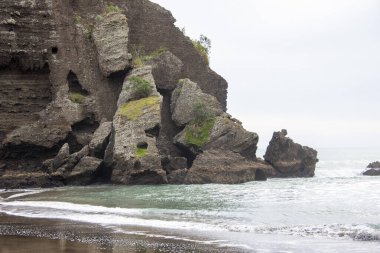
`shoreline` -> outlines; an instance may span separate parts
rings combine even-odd
[[[177,239],[152,237],[144,235],[132,234],[125,233],[109,228],[94,224],[83,223],[67,220],[39,219],[7,215],[0,213],[0,251],[10,253],[18,253],[28,249],[28,253],[52,252],[59,253],[75,253],[79,252],[90,253],[140,253],[161,252],[165,253],[174,252],[223,252],[227,253],[238,252],[248,252],[241,249],[233,248],[224,248],[209,244],[195,243],[197,242]]]

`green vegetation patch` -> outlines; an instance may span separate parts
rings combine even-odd
[[[203,35],[202,34],[198,40],[192,40],[193,45],[194,47],[204,59],[208,65],[209,63],[209,56],[211,48],[211,40],[207,37]]]
[[[74,20],[76,24],[77,24],[81,23],[82,19],[80,15],[76,14],[74,17]]]
[[[191,123],[186,126],[185,131],[185,142],[186,144],[195,146],[199,148],[203,146],[209,139],[212,129],[215,123],[216,118],[214,114],[208,110],[207,106],[202,103],[200,103],[195,106],[194,111],[195,116]]]
[[[131,82],[131,87],[133,94],[136,99],[138,99],[150,96],[153,91],[152,84],[148,81],[138,76],[133,76],[129,78],[130,84]]]
[[[72,92],[70,93],[69,94],[69,100],[75,103],[82,104],[85,102],[86,98],[87,97],[82,94],[78,92]]]
[[[129,119],[130,120],[134,121],[141,116],[144,110],[148,108],[155,107],[159,107],[160,103],[160,98],[155,96],[151,96],[151,97],[144,98],[142,99],[129,102],[121,106],[118,113],[123,116]]]
[[[212,129],[215,123],[215,118],[212,118],[197,125],[194,121],[187,125],[185,129],[185,142],[186,144],[195,146],[199,148],[203,146],[209,139],[211,132]]]
[[[121,13],[122,11],[118,6],[111,4],[107,4],[105,7],[104,14],[115,13]]]
[[[168,50],[164,47],[161,47],[148,54],[146,54],[146,53],[143,46],[139,45],[138,46],[134,45],[132,47],[132,59],[133,57],[132,64],[134,68],[136,68],[143,67],[146,63],[147,62],[157,58],[158,57],[162,54]]]
[[[141,158],[147,155],[148,151],[147,152],[147,148],[144,148],[138,147],[136,152],[136,156],[139,158]]]

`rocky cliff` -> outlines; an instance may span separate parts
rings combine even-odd
[[[207,61],[197,50],[190,39],[174,26],[175,20],[169,11],[147,0],[80,0],[2,0],[0,7],[0,187],[43,187],[67,185],[84,185],[99,182],[108,182],[122,184],[240,183],[255,180],[265,180],[267,176],[313,176],[317,153],[288,141],[280,145],[288,148],[268,148],[265,161],[256,158],[257,134],[246,131],[239,121],[226,114],[227,81],[209,68]]]

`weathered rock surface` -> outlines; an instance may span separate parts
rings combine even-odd
[[[170,12],[158,5],[147,0],[131,0],[129,1],[124,1],[128,9],[127,14],[130,31],[129,34],[129,45],[140,45],[144,47],[146,52],[151,52],[161,47],[163,47],[178,57],[183,62],[183,78],[187,77],[197,83],[205,93],[212,95],[217,98],[225,111],[227,106],[227,82],[219,75],[210,69],[206,61],[194,47],[191,40],[186,36],[174,24],[176,21]]]
[[[170,157],[165,157],[162,161],[163,169],[169,174],[173,172],[173,171],[187,169],[188,165],[188,162],[186,158],[184,157],[172,157],[168,156]]]
[[[313,153],[306,148],[284,140],[289,149],[277,144],[268,151],[268,159],[276,166],[276,170],[269,164],[256,158],[258,136],[245,130],[239,121],[226,114],[227,82],[208,67],[207,61],[195,48],[191,40],[174,25],[175,20],[169,11],[147,0],[74,1],[42,0],[20,1],[2,0],[0,7],[0,188],[61,186],[67,184],[89,184],[95,180],[125,184],[236,183],[252,180],[262,180],[269,176],[312,176]],[[142,62],[150,66],[132,69],[130,52],[137,47],[146,52],[153,52],[165,48],[160,54]],[[211,117],[207,117],[205,125],[194,118],[199,106],[203,106]],[[203,130],[192,135],[190,142],[186,130],[199,127]],[[146,82],[151,87],[151,91],[146,91]],[[138,85],[143,91],[135,92]]]
[[[151,71],[151,67],[143,67],[145,68],[135,70],[129,75],[124,83],[123,88],[118,103],[120,108],[114,116],[113,125],[114,130],[111,137],[111,140],[106,152],[107,156],[107,166],[113,168],[111,179],[113,183],[134,184],[156,184],[167,183],[166,173],[162,170],[161,161],[158,150],[156,146],[156,136],[154,136],[154,129],[159,129],[161,120],[161,114],[160,116],[162,98],[157,91]],[[132,88],[131,77],[138,77],[148,82],[151,86],[152,91],[148,97],[143,98],[137,97],[139,100],[134,100],[136,97]]]
[[[373,162],[368,165],[367,168],[373,169],[380,168],[380,162],[378,161],[374,162]]]
[[[104,76],[109,76],[113,73],[125,70],[129,66],[128,45],[128,34],[129,30],[127,22],[127,17],[123,14],[119,13],[111,12],[100,19],[96,24],[94,28],[93,35],[94,41],[97,49],[99,65],[102,72]]]
[[[261,161],[249,161],[240,155],[236,153],[229,151],[215,149],[211,149],[197,156],[192,166],[189,170],[184,181],[187,184],[205,184],[209,183],[228,184],[244,183],[245,182],[257,180],[266,180],[266,170],[271,171],[273,168],[268,164]]]
[[[87,185],[91,183],[95,180],[96,174],[98,171],[103,161],[100,159],[92,157],[84,156],[74,168],[71,172],[66,179],[66,182],[71,185]]]
[[[167,175],[168,183],[171,184],[184,184],[185,182],[186,177],[188,172],[188,169],[179,169],[181,170],[176,170]]]
[[[380,176],[380,162],[378,161],[370,163],[367,167],[367,169],[363,174],[363,175],[370,176]]]
[[[230,119],[226,114],[222,116],[216,117],[212,128],[211,129],[208,140],[200,147],[195,146],[191,143],[187,143],[186,136],[188,130],[186,128],[175,137],[174,142],[181,147],[185,149],[195,155],[201,150],[218,149],[223,150],[227,150],[232,151],[241,155],[245,158],[251,160],[256,158],[256,154],[258,139],[258,134],[250,132],[244,129],[241,124]]]
[[[103,122],[95,132],[89,145],[90,152],[93,157],[96,157],[103,160],[104,156],[105,150],[108,144],[109,138],[111,134],[112,128],[112,122]]]
[[[195,118],[195,110],[197,106],[206,107],[209,112],[216,116],[221,115],[223,111],[222,107],[216,98],[211,95],[205,93],[201,90],[197,84],[188,79],[182,79],[172,94],[171,103],[172,119],[178,126],[182,126],[188,123]]]
[[[165,51],[165,52],[161,54],[146,64],[152,65],[152,72],[158,89],[167,90],[173,90],[177,86],[178,82],[182,76],[183,64],[181,60],[169,51]]]
[[[265,160],[273,166],[276,170],[276,177],[310,177],[314,176],[315,167],[318,161],[317,156],[317,152],[313,149],[293,142],[290,138],[286,137],[287,133],[286,129],[279,132],[275,132],[269,145],[264,156]]]

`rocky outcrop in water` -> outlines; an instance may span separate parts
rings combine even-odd
[[[367,167],[367,169],[363,174],[363,175],[370,176],[380,176],[380,162],[378,161],[370,163]]]
[[[208,67],[207,61],[197,50],[190,39],[183,34],[174,24],[175,20],[169,11],[147,0],[78,1],[38,0],[19,1],[5,0],[0,2],[0,188],[29,187],[43,187],[69,185],[85,185],[97,182],[125,184],[240,183],[255,180],[263,180],[268,176],[311,176],[312,162],[316,161],[316,154],[291,142],[292,148],[283,148],[282,144],[274,144],[282,148],[270,148],[265,162],[256,158],[258,135],[244,129],[240,122],[226,113],[227,82]],[[295,150],[303,151],[295,157],[299,164],[290,160]]]
[[[310,177],[314,176],[315,168],[318,161],[317,156],[317,151],[311,148],[295,143],[291,139],[287,137],[287,130],[282,130],[282,131],[274,133],[264,156],[265,161],[272,165],[275,170],[275,174],[270,176],[281,177]]]

